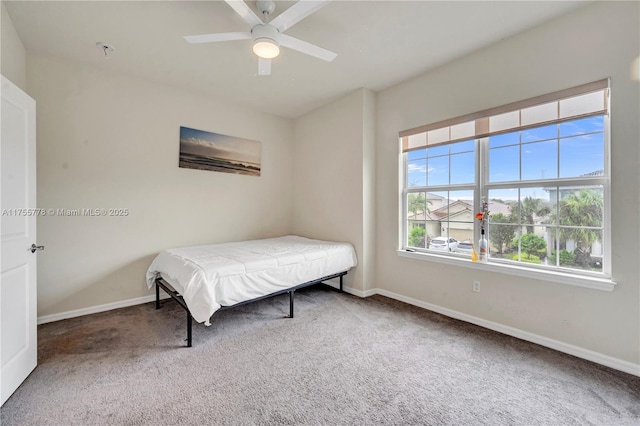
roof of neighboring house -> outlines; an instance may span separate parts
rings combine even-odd
[[[442,200],[446,198],[430,192],[427,192],[426,195],[426,199],[431,200]]]
[[[581,185],[579,186],[563,186],[562,189],[565,190],[573,190],[578,189],[595,188],[601,185]],[[580,175],[579,177],[604,176],[604,169],[599,169],[597,170]],[[544,187],[543,190],[549,192],[557,190],[557,187]]]
[[[504,215],[507,215],[511,214],[511,210],[509,205],[494,200],[490,200],[489,202],[488,209],[490,213],[491,214],[495,214],[500,213]]]
[[[438,220],[436,219],[435,219],[428,213],[425,214],[425,212],[420,212],[416,214],[415,215],[410,212],[408,216],[408,220],[413,221]]]
[[[462,212],[474,210],[471,200],[456,200],[444,206],[429,212],[419,212],[415,215],[410,212],[409,211],[408,220],[420,221],[427,220],[433,220],[438,221],[457,216]],[[496,201],[489,201],[489,210],[491,214],[500,213],[506,215],[510,214],[510,206],[506,204]]]
[[[604,169],[600,169],[595,171],[580,175],[580,177],[597,176],[603,176],[604,174]]]
[[[457,200],[449,204],[434,210],[431,213],[431,215],[438,219],[441,219],[466,209],[473,209],[472,205],[468,202],[463,200]]]

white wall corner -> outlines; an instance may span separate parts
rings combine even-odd
[[[362,191],[363,233],[363,248],[364,256],[363,263],[364,269],[362,282],[364,291],[377,287],[375,270],[376,264],[375,260],[377,255],[376,236],[376,138],[375,130],[376,126],[376,95],[374,91],[369,89],[362,89],[362,162],[363,166],[362,173],[363,186]]]
[[[16,85],[26,92],[26,51],[24,45],[17,32],[7,9],[4,1],[0,1],[0,15],[1,20],[0,25],[0,69],[2,74]]]

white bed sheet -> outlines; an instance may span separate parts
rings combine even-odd
[[[346,271],[358,264],[355,251],[352,244],[317,240],[292,235],[275,238],[164,250],[154,260],[147,271],[146,278],[148,287],[152,288],[158,275],[164,277],[183,297],[194,319],[208,325],[211,315],[222,306],[229,306],[324,277]]]

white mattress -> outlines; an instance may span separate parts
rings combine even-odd
[[[358,263],[353,246],[347,243],[320,241],[297,236],[286,236],[275,238],[164,250],[154,260],[147,271],[146,278],[149,288],[153,287],[156,277],[161,274],[183,297],[194,319],[207,324],[212,314],[222,306],[229,306],[324,277],[349,270]]]

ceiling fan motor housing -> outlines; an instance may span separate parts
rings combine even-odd
[[[258,24],[252,28],[253,48],[254,53],[259,57],[263,59],[272,59],[278,56],[280,52],[280,44],[279,42],[280,34],[276,27],[268,24]]]
[[[258,24],[252,28],[251,33],[253,37],[254,43],[260,39],[267,39],[279,45],[279,39],[280,33],[277,28],[269,24]]]

